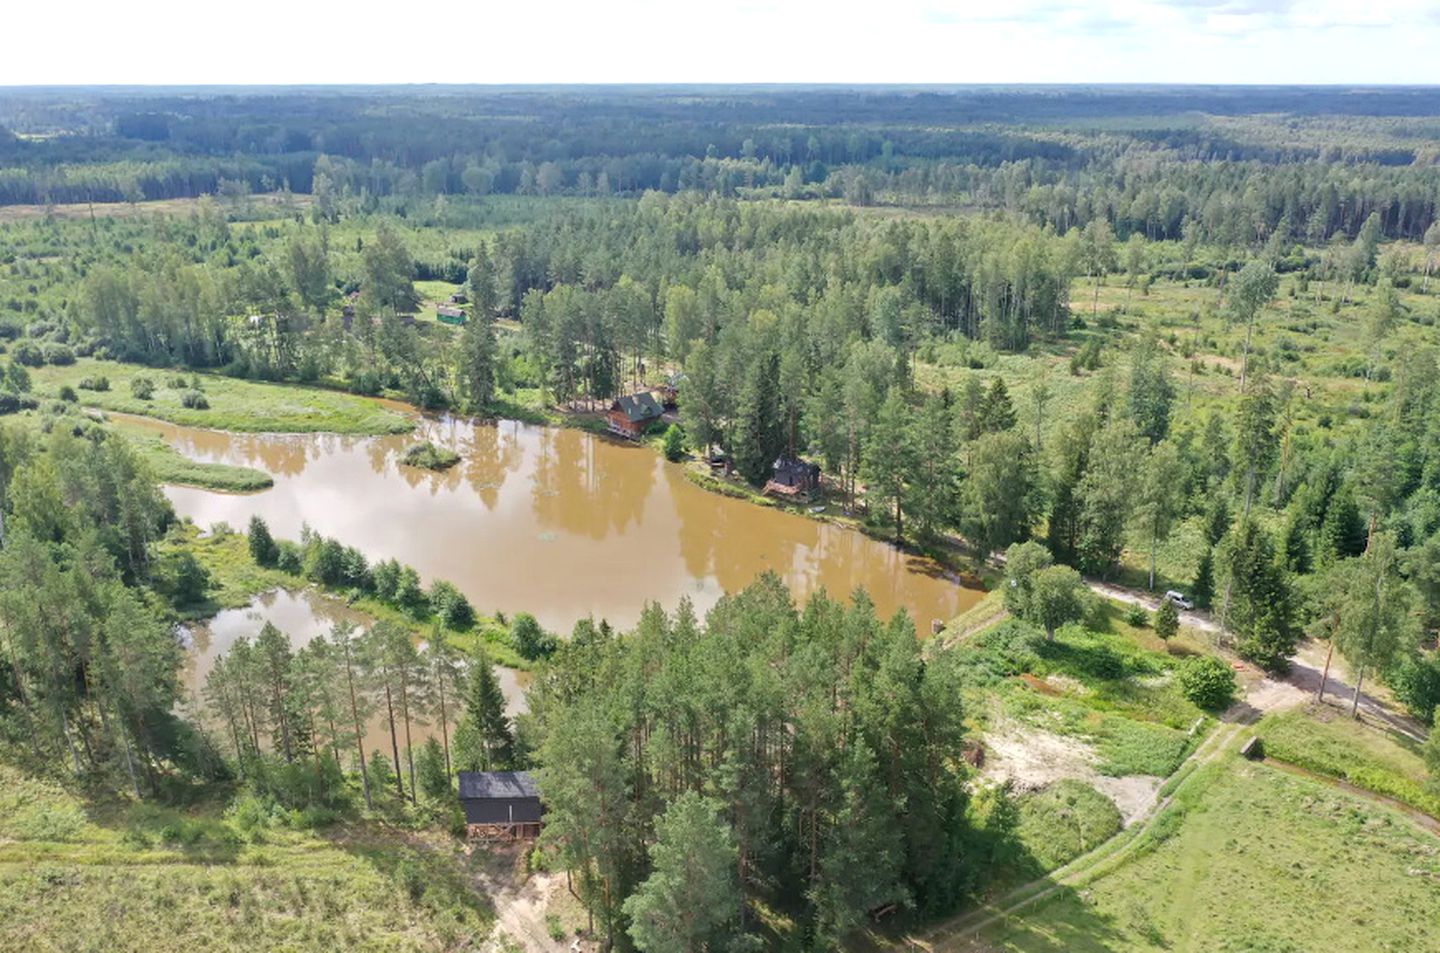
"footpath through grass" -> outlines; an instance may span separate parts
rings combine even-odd
[[[1176,801],[1147,836],[1140,855],[1078,891],[1069,889],[973,939],[959,949],[1031,951],[1177,951],[1440,950],[1440,841],[1400,814],[1316,781],[1232,758],[1178,792]]]

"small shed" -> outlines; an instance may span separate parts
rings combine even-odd
[[[821,480],[821,469],[819,465],[788,456],[782,456],[773,464],[773,474],[764,489],[764,493],[793,498],[805,497],[819,489]]]
[[[467,316],[461,308],[451,305],[439,305],[436,310],[437,320],[441,323],[454,326],[464,326],[467,322]]]
[[[531,839],[538,836],[543,825],[544,812],[537,787],[531,774],[524,771],[499,772],[459,772],[459,796],[466,820],[468,837],[490,840]]]
[[[650,392],[641,392],[635,394],[622,396],[612,403],[607,416],[608,429],[613,433],[637,441],[652,422],[661,418],[664,412],[663,404]]]

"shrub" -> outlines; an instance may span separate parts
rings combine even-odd
[[[77,386],[81,389],[89,390],[99,392],[105,392],[110,390],[110,383],[107,377],[101,376],[83,378],[79,381]]]
[[[1440,705],[1440,652],[1417,652],[1403,658],[1385,678],[1397,697],[1415,717],[1428,724],[1434,723],[1436,710]]]
[[[182,390],[188,389],[190,385],[186,378],[182,375],[174,375],[168,380],[168,385],[171,389]]]
[[[289,540],[278,542],[278,554],[276,560],[276,567],[285,572],[292,575],[300,575],[303,569],[303,554],[299,546]]]
[[[685,455],[685,443],[683,431],[679,425],[672,424],[666,431],[664,437],[664,454],[667,460],[678,463]]]
[[[274,567],[279,559],[280,549],[269,530],[268,525],[262,517],[255,515],[250,520],[247,536],[249,550],[252,560],[258,565],[265,567]]]
[[[26,341],[17,345],[12,353],[15,360],[22,365],[29,367],[39,367],[45,364],[45,356],[40,346],[34,342]]]
[[[141,376],[132,378],[130,385],[132,395],[137,399],[144,401],[148,401],[152,399],[155,387],[154,383],[150,378]]]
[[[187,551],[181,551],[166,558],[162,561],[157,574],[157,587],[179,605],[192,604],[203,600],[212,583],[210,574],[194,555]]]
[[[75,364],[76,358],[73,350],[67,345],[54,342],[47,342],[43,347],[43,355],[46,363],[57,366],[66,366]]]
[[[1233,700],[1236,689],[1236,680],[1233,670],[1222,660],[1213,656],[1201,656],[1187,660],[1180,668],[1178,674],[1179,685],[1186,698],[1202,709],[1216,711],[1226,708]]]
[[[444,580],[438,580],[431,586],[430,601],[432,610],[443,624],[453,629],[461,630],[469,628],[475,622],[475,614],[473,608],[464,595],[452,584]]]
[[[402,460],[406,465],[436,471],[441,471],[453,466],[461,460],[460,455],[449,449],[438,447],[428,441],[412,445],[405,450]]]
[[[204,410],[209,408],[208,401],[202,391],[190,389],[181,393],[181,403],[183,407],[191,409]]]
[[[1178,608],[1168,599],[1164,599],[1155,614],[1154,623],[1154,629],[1157,636],[1163,640],[1167,641],[1178,633],[1179,623]]]
[[[532,661],[551,655],[557,646],[555,637],[543,629],[532,615],[522,612],[515,615],[510,632],[515,649],[525,658]]]
[[[74,388],[63,384],[58,393],[59,399],[68,402],[74,402],[78,401],[78,396]]]
[[[1125,619],[1130,626],[1137,628],[1147,627],[1150,623],[1150,617],[1145,607],[1139,604],[1130,604],[1126,610]]]

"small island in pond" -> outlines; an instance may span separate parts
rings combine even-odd
[[[459,454],[449,449],[436,446],[428,441],[412,444],[405,451],[402,457],[402,462],[407,465],[434,471],[444,471],[458,463],[461,458]]]

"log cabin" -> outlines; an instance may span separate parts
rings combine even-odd
[[[660,401],[649,391],[620,397],[613,402],[607,414],[608,429],[613,433],[634,440],[639,440],[649,425],[663,416],[664,410]]]

